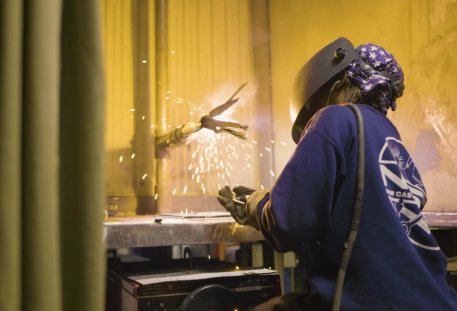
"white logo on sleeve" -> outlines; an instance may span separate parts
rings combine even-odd
[[[392,137],[387,137],[384,145],[379,155],[379,164],[384,185],[392,207],[397,214],[402,225],[411,242],[415,245],[422,248],[430,250],[440,250],[433,237],[428,226],[424,220],[421,211],[426,201],[426,194],[425,189],[419,174],[409,154],[400,140]]]

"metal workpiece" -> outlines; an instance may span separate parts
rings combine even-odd
[[[194,133],[200,130],[202,126],[200,122],[188,122],[173,130],[161,136],[155,138],[155,144],[156,148],[160,150],[184,143],[189,136]]]
[[[107,249],[164,246],[191,244],[232,243],[255,241],[263,240],[262,234],[258,231],[248,226],[243,226],[238,224],[230,217],[198,218],[188,218],[172,217],[157,215],[143,215],[139,216],[113,217],[104,222],[103,240]]]
[[[244,83],[236,90],[226,102],[214,108],[207,114],[202,116],[198,122],[193,122],[191,121],[183,124],[173,130],[155,138],[156,155],[159,159],[165,154],[167,154],[166,150],[171,147],[177,146],[185,142],[188,137],[194,133],[204,128],[211,130],[215,133],[227,133],[241,139],[246,139],[246,132],[248,126],[234,121],[230,121],[215,119],[236,103],[240,99],[235,97],[244,87],[248,83]]]

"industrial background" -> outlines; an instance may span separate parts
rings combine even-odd
[[[397,111],[390,113],[423,176],[429,197],[427,211],[456,211],[457,164],[455,151],[457,144],[457,111],[455,82],[457,75],[457,2],[452,0],[388,0],[380,2],[361,0],[328,0],[319,2],[299,0],[246,1],[242,0],[174,0],[167,1],[127,0],[104,0],[102,5],[107,91],[106,133],[108,196],[120,213],[181,212],[184,208],[207,211],[220,210],[213,197],[220,186],[242,184],[253,187],[270,187],[295,148],[290,135],[289,97],[296,72],[316,50],[340,36],[346,37],[356,45],[370,42],[379,44],[392,51],[404,69],[406,86],[405,95],[399,100]],[[224,102],[245,81],[248,85],[238,94],[240,101],[233,107],[230,118],[249,125],[248,138],[245,142],[227,134],[216,135],[212,132],[201,131],[189,137],[186,142],[163,152],[154,146],[154,139],[190,121],[195,122],[212,108]]]

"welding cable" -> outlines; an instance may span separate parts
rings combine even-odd
[[[354,112],[357,123],[358,145],[358,152],[357,156],[358,158],[356,182],[356,188],[354,204],[350,231],[346,242],[344,251],[342,255],[341,261],[337,277],[333,303],[332,307],[332,311],[336,311],[340,310],[344,282],[347,269],[351,256],[357,235],[360,221],[363,203],[364,185],[364,176],[365,156],[364,151],[365,147],[364,140],[363,118],[359,109],[355,104],[350,103],[346,103],[346,105]]]

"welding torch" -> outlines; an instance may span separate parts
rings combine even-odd
[[[226,121],[215,119],[217,117],[237,102],[240,99],[235,97],[247,83],[245,83],[240,86],[226,102],[214,108],[207,114],[201,117],[200,122],[187,122],[174,130],[156,138],[155,141],[156,147],[161,148],[166,148],[184,142],[187,137],[203,128],[209,129],[217,133],[225,132],[235,136],[236,137],[242,139],[246,139],[245,132],[248,128],[248,126],[232,121]]]

